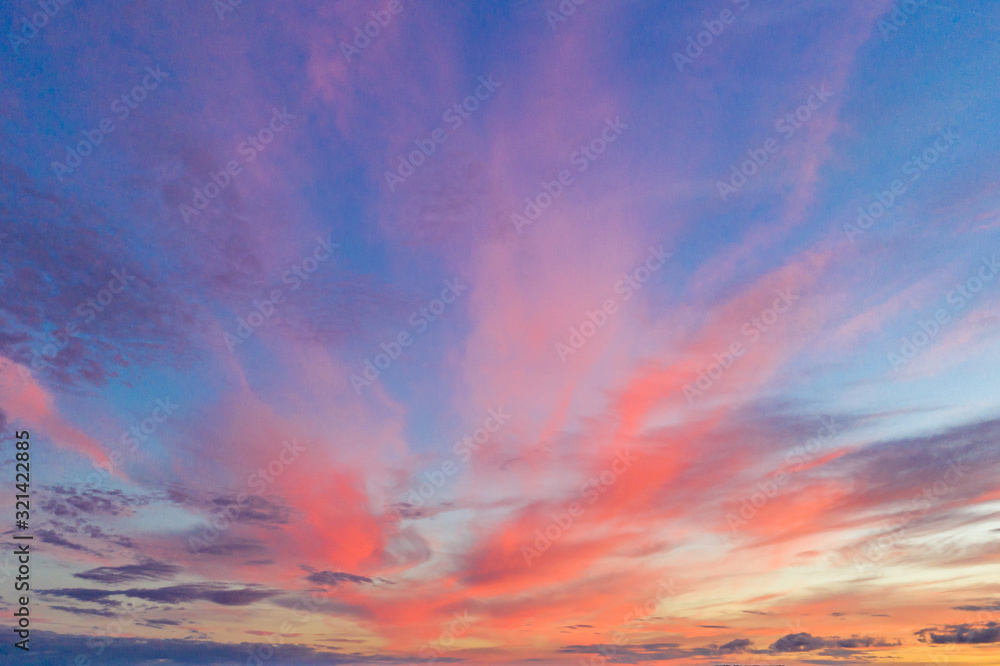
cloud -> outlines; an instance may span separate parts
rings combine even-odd
[[[1000,611],[1000,601],[987,605],[967,605],[954,607],[955,610],[976,612],[977,611]]]
[[[53,486],[45,488],[51,494],[41,504],[47,515],[66,518],[78,518],[82,515],[93,516],[119,516],[131,514],[135,509],[149,504],[155,499],[150,496],[138,496],[128,495],[120,490],[104,490],[92,488],[78,489],[66,486]]]
[[[653,643],[644,645],[628,646],[619,646],[612,644],[571,645],[560,648],[559,653],[580,654],[600,654],[609,659],[613,659],[618,662],[631,663],[642,661],[671,660],[694,656],[694,651],[681,648],[675,643]]]
[[[561,648],[559,652],[585,654],[600,654],[609,659],[617,662],[630,663],[637,661],[662,661],[694,657],[719,656],[747,652],[753,642],[747,639],[736,639],[720,646],[715,644],[694,648],[682,648],[678,643],[651,643],[639,645],[627,645],[617,646],[613,644],[572,645]]]
[[[101,601],[113,596],[124,596],[143,599],[148,601],[172,604],[176,604],[194,601],[207,601],[224,606],[245,606],[278,595],[279,591],[256,587],[235,588],[215,583],[202,583],[171,586],[160,588],[135,588],[124,590],[100,590],[88,588],[66,588],[46,590],[42,594],[71,598],[82,601]]]
[[[303,645],[256,643],[223,643],[204,640],[156,639],[135,637],[113,638],[101,636],[99,642],[103,646],[98,663],[110,666],[151,666],[155,664],[169,665],[246,664],[250,654],[260,655],[261,660],[276,664],[310,665],[329,664],[333,665],[367,663],[400,664],[415,663],[417,659],[406,659],[382,655],[345,654],[326,651]],[[96,636],[65,634],[36,630],[32,636],[32,654],[37,653],[41,663],[73,663],[77,655],[93,656]],[[17,653],[21,653],[9,640],[0,644],[0,661],[13,664]],[[269,660],[264,660],[262,655],[271,655]]]
[[[223,496],[215,498],[211,502],[213,511],[224,512],[230,521],[238,523],[255,523],[267,525],[284,525],[289,523],[292,511],[289,507],[276,504],[262,497],[253,495],[248,497],[242,502],[237,501],[236,496]]]
[[[347,573],[327,571],[316,571],[304,566],[303,569],[312,572],[305,578],[314,583],[324,585],[338,586],[345,582],[359,583],[373,583],[372,579],[367,577]]]
[[[98,553],[86,547],[67,540],[52,530],[40,529],[36,532],[42,542],[67,548],[73,550],[97,555]]]
[[[816,650],[826,646],[824,639],[804,633],[789,634],[770,645],[770,650],[776,652],[800,652]]]
[[[259,552],[265,549],[263,543],[257,540],[249,539],[235,539],[219,543],[215,543],[204,546],[199,546],[198,553],[218,556],[243,555]]]
[[[973,644],[996,643],[1000,642],[1000,623],[994,622],[989,622],[984,624],[974,624],[970,623],[954,625],[946,625],[945,629],[924,629],[916,633],[926,642],[928,636],[931,643],[942,644],[956,643],[963,644]]]
[[[51,609],[58,610],[79,615],[86,615],[106,617],[114,617],[118,616],[118,613],[105,609],[94,609],[73,607],[53,605],[52,604]]]
[[[741,652],[745,652],[753,643],[747,639],[736,639],[723,645],[718,648],[720,654],[725,654]]]
[[[102,602],[117,592],[87,588],[61,588],[63,589],[43,590],[40,593],[47,596],[59,596],[87,602]]]
[[[818,650],[824,648],[854,649],[876,647],[886,647],[899,644],[889,643],[883,639],[855,636],[848,638],[832,637],[827,639],[804,632],[785,635],[769,646],[770,651],[779,653],[788,652],[804,652]]]
[[[105,384],[123,366],[186,355],[197,317],[192,311],[192,300],[164,286],[173,282],[143,273],[155,264],[142,260],[147,250],[137,220],[123,225],[83,198],[67,198],[48,188],[19,167],[4,161],[0,163],[0,230],[9,234],[0,247],[0,282],[16,283],[19,297],[0,302],[0,354],[33,369],[33,375],[56,385]],[[112,270],[135,275],[127,287],[100,311],[86,306],[113,279]],[[47,336],[50,332],[60,334],[69,341],[61,350],[54,347]],[[77,325],[72,337],[65,335],[66,326]]]
[[[101,567],[74,574],[78,578],[109,584],[118,584],[138,580],[158,580],[172,577],[181,571],[182,567],[153,560],[148,560],[144,563],[111,567]]]

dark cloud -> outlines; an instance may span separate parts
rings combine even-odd
[[[945,629],[924,629],[917,633],[925,642],[929,639],[930,643],[943,644],[955,643],[966,644],[973,644],[996,643],[1000,642],[1000,623],[994,622],[989,622],[982,624],[970,624],[946,625]]]
[[[830,643],[838,648],[853,649],[875,647],[884,647],[888,645],[884,640],[867,637],[854,637],[842,639],[830,639]]]
[[[742,652],[746,652],[748,648],[753,644],[749,639],[736,639],[719,647],[718,649],[720,654],[726,654]]]
[[[44,543],[63,547],[68,549],[92,554],[99,555],[96,551],[76,543],[67,540],[57,533],[51,530],[39,529],[36,533],[40,540]]]
[[[32,633],[31,658],[24,663],[73,664],[78,654],[90,657],[90,662],[110,666],[202,666],[206,664],[221,666],[239,666],[247,664],[251,655],[257,655],[262,663],[295,665],[400,664],[420,663],[418,656],[400,657],[386,655],[333,652],[302,645],[255,643],[221,643],[207,640],[189,639],[114,638],[54,633],[35,629]],[[0,645],[0,663],[14,663],[19,659],[24,659],[25,653],[12,645],[13,641],[2,641]],[[437,662],[452,663],[461,660],[439,656]],[[93,647],[96,643],[103,646],[99,659]]]
[[[808,633],[802,632],[784,636],[769,646],[770,651],[780,653],[813,651],[825,648],[837,648],[846,650],[877,647],[887,647],[900,644],[898,643],[889,643],[882,639],[878,638],[853,636],[849,638],[834,637],[828,638],[813,636]]]
[[[655,644],[635,645],[593,644],[585,645],[573,645],[565,646],[559,649],[559,653],[578,654],[596,654],[604,656],[608,662],[616,663],[634,663],[644,661],[654,661],[680,659],[695,656],[694,651],[681,648],[675,643],[653,643]]]
[[[92,522],[129,516],[138,508],[146,506],[156,499],[150,495],[131,495],[118,490],[103,490],[90,487],[56,486],[43,486],[39,501],[42,512],[48,519],[47,524],[37,532],[39,539],[45,543],[76,551],[100,556],[110,546],[117,546],[129,550],[138,550],[137,545],[131,538],[111,532]]]
[[[88,588],[65,588],[42,591],[45,595],[71,598],[81,601],[100,601],[112,596],[125,596],[159,603],[174,604],[196,601],[207,601],[224,606],[245,606],[277,595],[279,591],[256,587],[234,588],[221,584],[209,583],[170,586],[161,588],[135,588],[124,590],[100,590]]]
[[[960,481],[951,490],[951,497],[974,497],[987,490],[995,477],[993,473],[1000,464],[1000,451],[995,444],[1000,438],[1000,418],[967,424],[923,437],[887,440],[845,455],[832,464],[832,468],[843,466],[862,490],[858,499],[865,505],[877,505],[888,500],[909,500],[937,482],[943,481],[945,473],[953,466],[962,471]]]
[[[606,644],[572,645],[561,648],[559,652],[581,654],[599,654],[605,657],[608,662],[619,663],[632,663],[650,661],[665,661],[698,657],[715,657],[748,652],[752,643],[749,639],[737,639],[720,646],[715,644],[696,648],[682,648],[678,643],[651,643],[639,645],[631,645],[627,643],[623,645]]]
[[[424,517],[426,515],[424,511],[412,504],[405,502],[401,502],[392,505],[390,508],[397,519],[416,519]]]
[[[129,495],[119,490],[106,490],[84,487],[80,489],[64,486],[45,487],[50,495],[39,504],[48,516],[77,519],[83,516],[113,516],[130,515],[135,509],[150,504],[154,498],[150,496]]]
[[[101,567],[74,574],[75,577],[107,584],[117,584],[139,580],[159,580],[172,577],[181,572],[181,567],[154,560],[148,560],[143,563],[113,567]]]
[[[1000,601],[999,601],[986,605],[967,605],[954,607],[955,610],[976,612],[977,611],[1000,611]]]
[[[0,285],[15,285],[15,292],[0,300],[0,354],[28,367],[49,382],[65,386],[105,383],[129,363],[142,364],[161,360],[171,351],[175,357],[188,353],[184,338],[194,325],[193,307],[164,286],[180,280],[159,280],[149,275],[149,233],[156,233],[152,221],[142,214],[122,217],[76,196],[69,198],[50,190],[22,169],[0,159],[0,233],[7,235],[0,247]],[[92,299],[114,279],[112,272],[125,270],[134,277],[102,312],[86,307],[86,300]],[[69,344],[61,349],[51,346],[47,333],[60,333]],[[68,324],[77,324],[73,338],[64,334]]]
[[[86,535],[92,539],[99,540],[106,543],[112,543],[130,550],[137,550],[138,547],[133,540],[129,537],[107,532],[99,526],[91,524],[82,524],[81,529]]]
[[[73,607],[52,605],[50,608],[74,614],[81,615],[108,617],[116,617],[119,613],[106,609],[96,609]]]
[[[340,600],[329,594],[313,593],[311,594],[288,594],[274,599],[272,603],[278,606],[298,612],[313,612],[326,615],[340,615],[363,620],[374,620],[374,615],[372,609],[364,605],[345,602]]]
[[[196,553],[203,554],[221,556],[247,555],[265,550],[262,542],[252,539],[233,539],[219,543],[213,543],[203,546],[198,546]]]
[[[43,590],[40,593],[45,596],[57,596],[70,598],[78,601],[93,602],[101,602],[117,592],[87,588],[61,588],[63,589]]]
[[[817,650],[826,646],[824,639],[820,637],[815,637],[810,634],[804,632],[802,633],[789,634],[770,645],[769,649],[774,652],[800,652]]]
[[[237,523],[252,523],[264,525],[284,525],[290,522],[292,512],[289,507],[276,504],[260,496],[249,496],[244,501],[238,502],[235,495],[216,497],[210,501],[212,512],[224,515],[231,521]]]
[[[305,579],[319,585],[339,586],[346,582],[359,584],[364,583],[373,583],[373,579],[366,577],[342,572],[322,571],[318,571],[306,566],[301,567],[310,574]]]
[[[225,606],[245,606],[276,595],[277,591],[255,587],[233,588],[218,584],[191,584],[152,589],[131,589],[124,592],[125,595],[150,601],[174,604],[202,600]]]

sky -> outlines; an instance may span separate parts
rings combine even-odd
[[[12,0],[0,7],[0,442],[0,500],[5,508],[0,575],[1,657],[22,664],[509,664],[984,665],[1000,663],[1000,284],[1000,83],[1000,6],[987,0],[699,0],[239,1]],[[18,441],[30,442],[30,519],[14,526]],[[15,536],[30,536],[30,591],[16,592]],[[17,646],[14,615],[29,594],[30,651]]]

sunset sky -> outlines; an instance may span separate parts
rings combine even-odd
[[[1000,4],[986,0],[436,0],[177,0],[10,0],[0,10],[0,442],[0,533],[0,662],[77,664],[858,665],[1000,665]],[[15,434],[27,430],[31,441],[31,653],[14,648]]]

